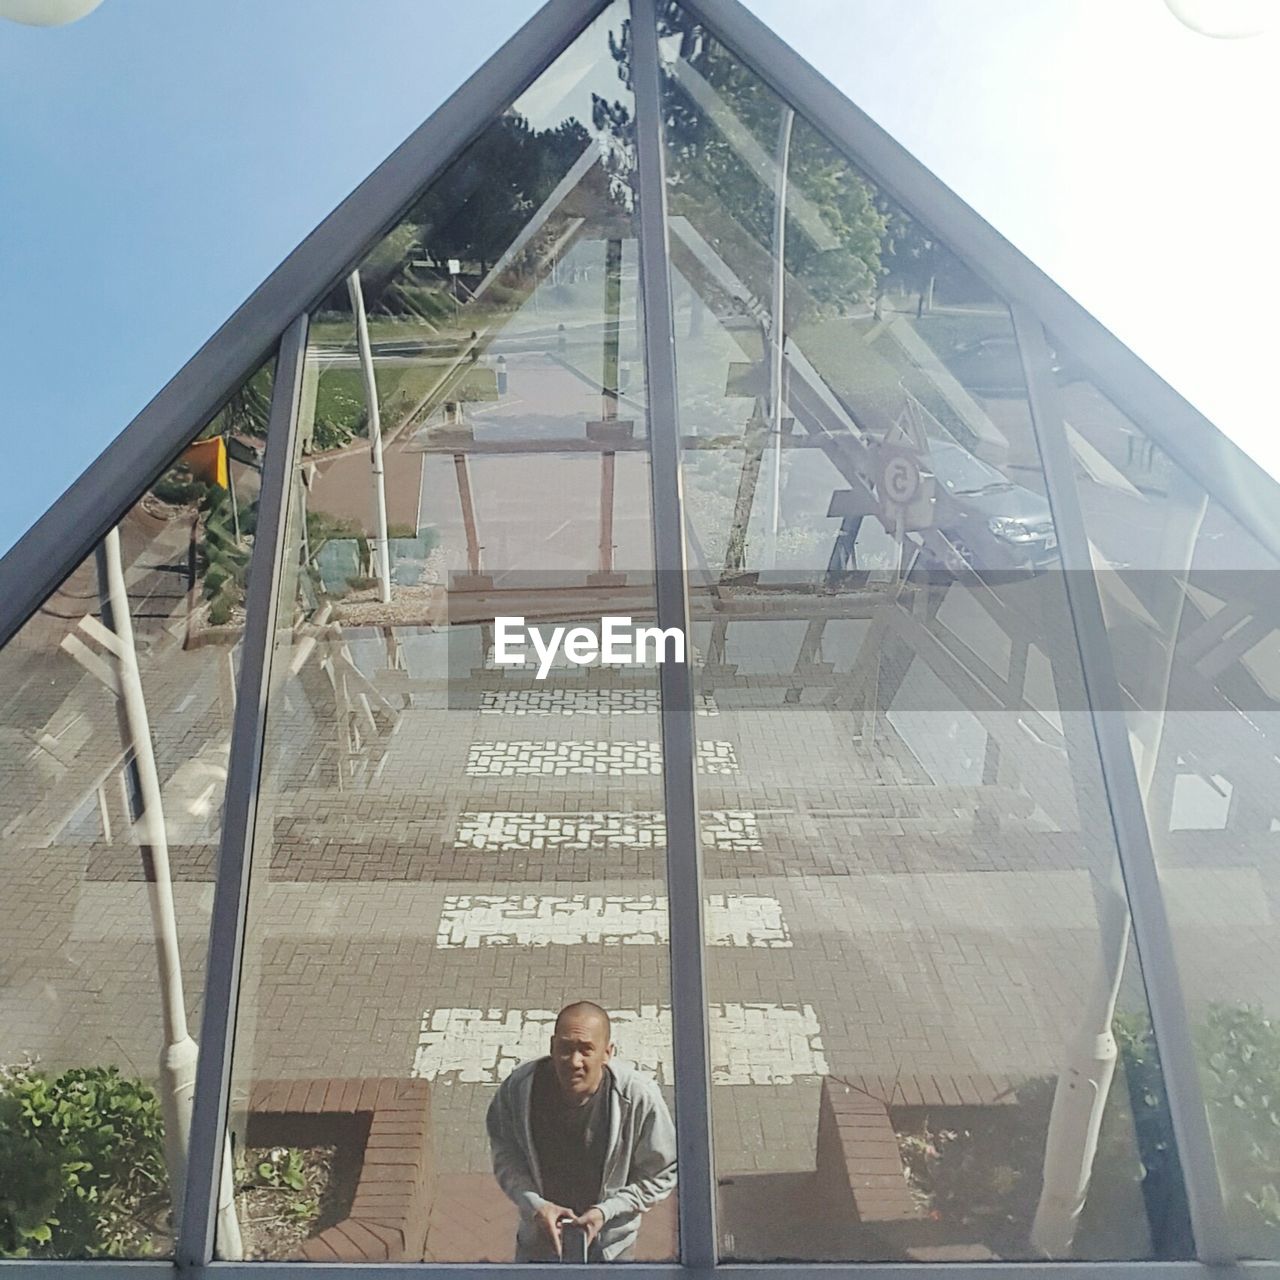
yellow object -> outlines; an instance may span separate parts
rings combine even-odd
[[[224,488],[229,488],[228,457],[224,439],[219,436],[193,443],[182,454],[181,461],[186,464],[194,477]]]

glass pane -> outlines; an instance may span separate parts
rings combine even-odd
[[[1147,1005],[1135,957],[1128,955],[1128,919],[1016,343],[1006,304],[699,27],[673,8],[661,37],[684,473],[700,696],[717,718],[697,720],[701,749],[723,740],[736,764],[699,787],[706,844],[714,1122],[722,1257],[740,1260],[1142,1258],[1186,1255],[1185,1223],[1155,1057],[1141,1031]],[[1087,1080],[1098,1106],[1078,1107]]]
[[[553,1201],[584,1216],[599,1202],[608,1219],[591,1256],[676,1257],[668,956],[656,670],[576,665],[562,654],[544,670],[505,665],[495,618],[521,617],[547,641],[554,626],[600,630],[605,615],[651,620],[654,600],[643,372],[623,58],[625,6],[612,6],[457,159],[359,268],[382,435],[371,428],[358,323],[346,283],[323,301],[310,332],[301,453],[293,474],[289,566],[269,701],[235,1062],[234,1144],[252,1185],[241,1197],[244,1221],[270,1216],[270,1204],[298,1205],[297,1223],[246,1230],[248,1257],[476,1262],[546,1257],[533,1210]],[[615,1057],[590,1056],[580,1081],[545,1061],[559,1009],[585,999],[610,1013]],[[296,1151],[302,1189],[277,1196],[281,1154]],[[589,1043],[608,1044],[599,1018],[579,1010]]]
[[[1242,1257],[1280,1258],[1280,1134],[1272,1105],[1280,1079],[1280,1036],[1272,1020],[1277,1014],[1275,950],[1280,937],[1271,907],[1280,816],[1280,628],[1275,555],[1239,524],[1232,511],[1274,509],[1280,490],[1267,480],[1251,493],[1223,480],[1207,489],[1090,382],[1065,352],[1055,360],[1059,403],[1076,464],[1076,479],[1133,750],[1178,955],[1220,1173]]]
[[[251,560],[273,367],[265,366],[249,381],[0,652],[0,946],[0,1258],[159,1257],[172,1253],[170,1187],[185,1165],[199,1014],[243,625],[244,588]]]

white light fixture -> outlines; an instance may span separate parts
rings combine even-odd
[[[33,26],[57,26],[76,21],[98,7],[102,0],[0,0],[0,17]]]
[[[1275,10],[1274,0],[1165,0],[1167,7],[1184,25],[1200,34],[1216,38],[1234,39],[1257,35],[1266,30]]]

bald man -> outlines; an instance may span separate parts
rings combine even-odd
[[[495,1178],[520,1213],[515,1261],[548,1261],[562,1257],[563,1227],[571,1219],[586,1235],[589,1261],[631,1260],[642,1214],[669,1195],[676,1183],[675,1127],[656,1082],[615,1058],[608,1012],[596,1004],[580,1000],[563,1008],[557,1017],[547,1056],[519,1065],[501,1085],[487,1111],[487,1125]]]

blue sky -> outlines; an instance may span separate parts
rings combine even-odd
[[[0,552],[13,543],[299,241],[537,7],[536,0],[484,0],[483,5],[447,6],[454,18],[438,20],[446,6],[416,0],[106,0],[98,10],[67,28],[38,29],[0,21],[0,293],[0,344],[5,390],[0,415],[6,462],[0,470]]]
[[[536,0],[488,0],[463,6],[431,0],[108,0],[80,23],[49,30],[0,22],[0,336],[5,393],[0,403],[0,553],[17,539],[297,242],[536,8]],[[1280,475],[1280,433],[1269,391],[1276,324],[1269,309],[1280,288],[1272,239],[1280,209],[1269,174],[1271,122],[1280,117],[1278,34],[1245,41],[1207,41],[1175,23],[1160,0],[1035,0],[750,0],[755,10],[1244,446]]]

